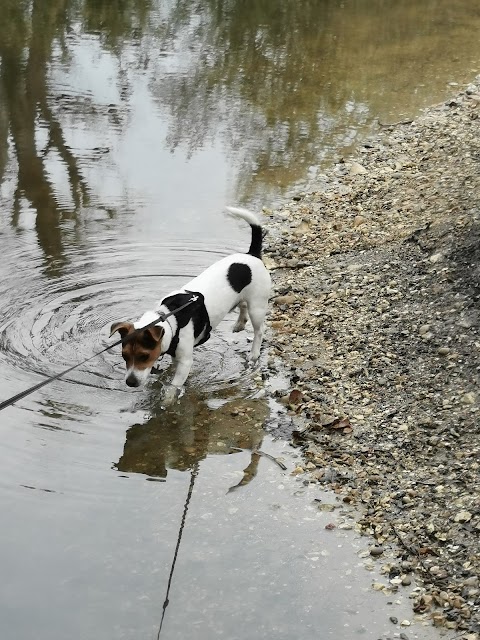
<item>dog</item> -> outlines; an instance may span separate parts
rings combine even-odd
[[[228,212],[234,217],[248,223],[251,228],[251,241],[247,254],[238,253],[228,256],[216,262],[179,290],[172,292],[159,301],[158,311],[148,311],[136,322],[116,322],[112,324],[110,336],[119,331],[122,340],[136,330],[136,335],[122,345],[122,356],[126,364],[125,382],[130,388],[144,385],[156,360],[166,354],[172,357],[175,369],[169,392],[164,389],[165,396],[178,396],[189,375],[193,362],[193,349],[207,341],[212,331],[228,313],[238,307],[239,314],[232,331],[237,332],[244,330],[249,316],[255,334],[248,360],[254,364],[259,357],[264,331],[264,325],[271,285],[270,276],[261,258],[263,235],[262,228],[256,215],[246,209],[227,207]],[[160,314],[173,312],[189,302],[187,306],[164,320],[160,320]],[[147,328],[157,317],[160,321]]]

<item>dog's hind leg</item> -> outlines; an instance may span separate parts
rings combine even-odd
[[[256,362],[260,354],[260,348],[262,343],[264,332],[264,322],[268,306],[268,299],[263,300],[258,298],[248,303],[248,312],[254,331],[254,337],[251,350],[249,356],[249,360],[252,362]]]
[[[233,328],[232,332],[239,332],[245,329],[246,324],[248,319],[247,308],[247,303],[243,301],[238,304],[239,314],[236,322]]]

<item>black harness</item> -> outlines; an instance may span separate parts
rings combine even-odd
[[[194,347],[198,346],[204,343],[209,339],[212,329],[210,322],[209,316],[204,303],[204,297],[201,293],[187,291],[183,293],[174,294],[164,299],[162,303],[170,312],[168,316],[172,315],[172,309],[176,310],[174,314],[177,325],[168,349],[166,353],[172,357],[175,356],[179,341],[179,335],[181,330],[191,321],[193,322],[194,340]],[[185,302],[194,295],[195,299],[191,304],[185,304]],[[163,320],[156,320],[158,322]]]

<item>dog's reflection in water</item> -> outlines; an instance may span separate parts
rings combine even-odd
[[[233,490],[248,483],[256,475],[259,458],[257,451],[261,445],[264,433],[262,426],[268,412],[266,404],[259,400],[235,399],[226,402],[218,408],[212,409],[208,407],[204,397],[190,389],[176,405],[167,408],[149,407],[149,411],[153,416],[145,424],[135,424],[127,431],[123,454],[116,467],[119,471],[140,473],[155,477],[166,478],[169,469],[185,471],[208,455],[237,453],[239,449],[252,451],[249,465],[243,470],[243,477],[239,483],[229,490]]]

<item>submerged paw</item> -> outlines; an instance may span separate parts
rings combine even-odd
[[[236,322],[232,330],[234,332],[239,332],[244,330],[246,325],[246,323],[242,322]]]
[[[184,387],[178,387],[171,384],[165,384],[162,388],[161,394],[161,398],[164,405],[168,406],[172,404],[183,395]]]

